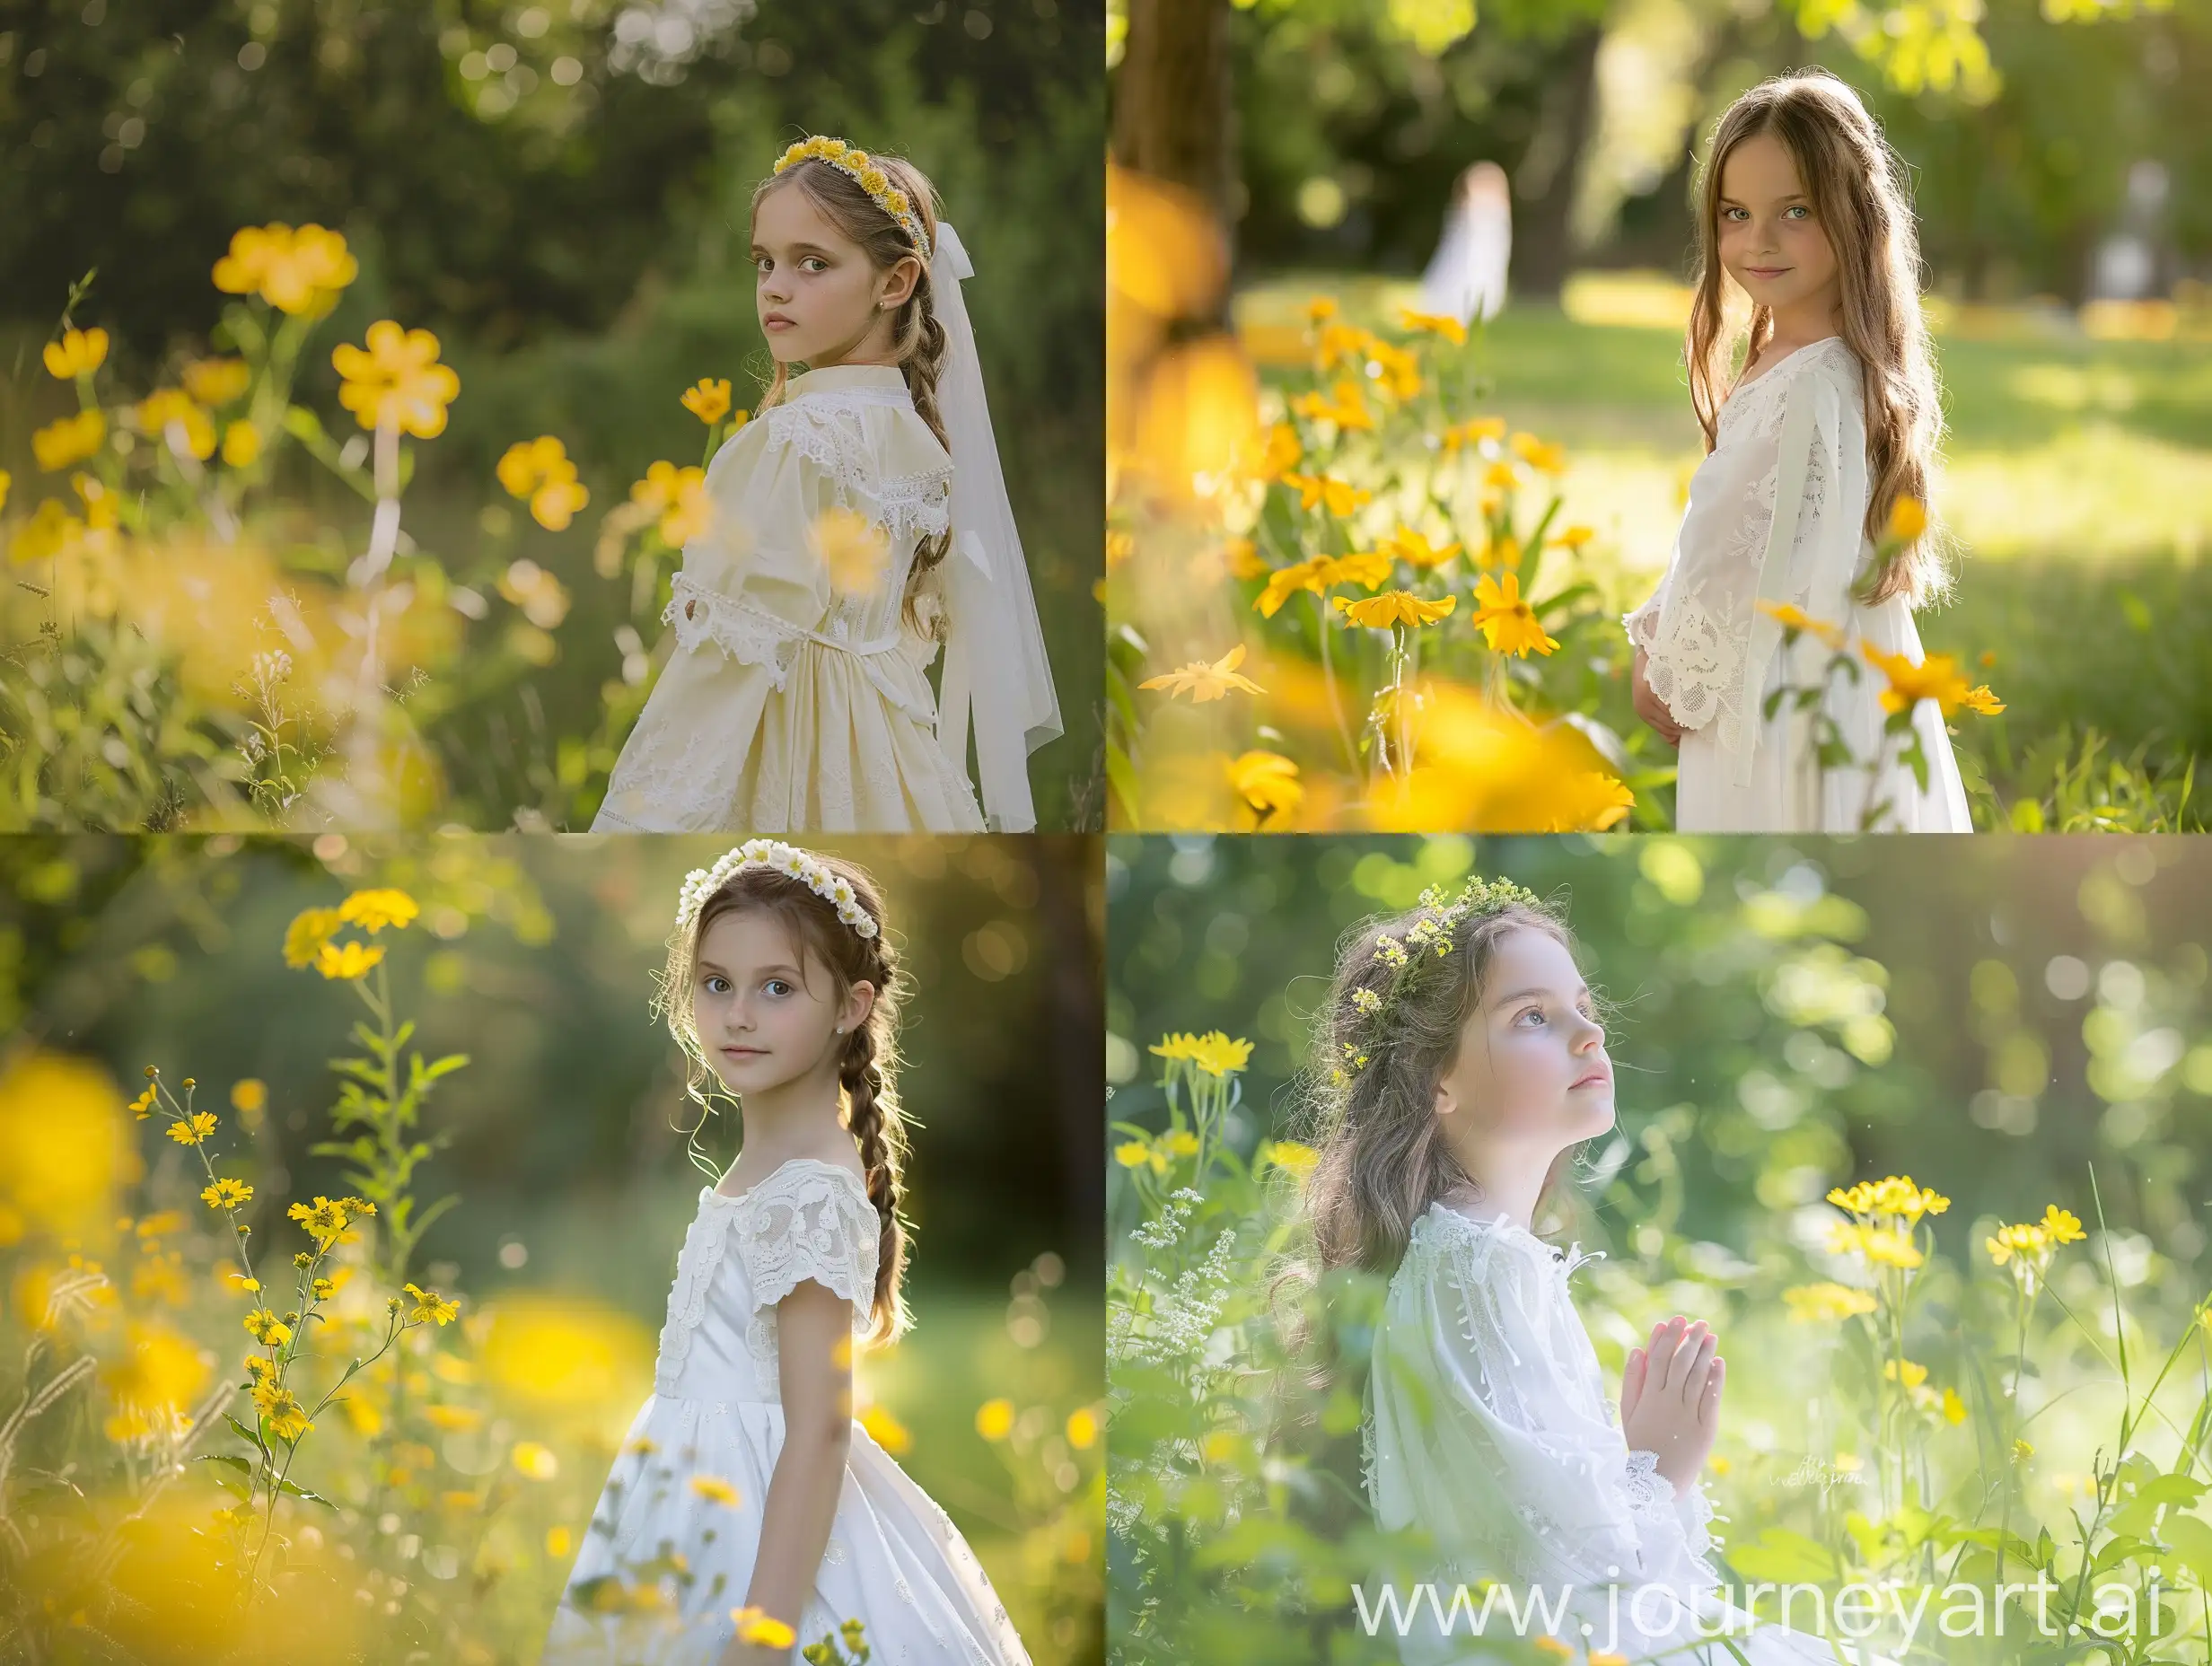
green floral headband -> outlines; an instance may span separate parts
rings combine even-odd
[[[1374,941],[1374,956],[1391,969],[1388,985],[1383,990],[1364,986],[1350,991],[1350,1003],[1364,1022],[1365,1039],[1340,1043],[1342,1061],[1331,1070],[1333,1083],[1340,1088],[1370,1062],[1372,1047],[1382,1031],[1386,1013],[1408,992],[1424,960],[1448,958],[1454,944],[1456,926],[1464,919],[1498,914],[1515,905],[1540,910],[1542,904],[1534,893],[1507,880],[1488,881],[1477,877],[1448,902],[1440,888],[1431,887],[1422,892],[1416,917],[1402,931],[1381,934]]]

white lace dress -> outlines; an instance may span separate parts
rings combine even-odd
[[[779,1393],[776,1304],[802,1281],[812,1279],[853,1303],[855,1337],[865,1330],[878,1259],[879,1220],[861,1182],[847,1170],[815,1159],[790,1161],[736,1197],[706,1188],[679,1257],[651,1394],[634,1420],[592,1516],[553,1622],[543,1660],[550,1665],[712,1666],[734,1635],[732,1610],[745,1602],[763,1523],[762,1510],[786,1429]],[[798,1635],[802,1646],[857,1618],[874,1661],[889,1666],[1027,1666],[1028,1657],[979,1561],[947,1516],[856,1422],[834,1523]]]
[[[1646,651],[1649,684],[1685,731],[1679,752],[1676,823],[1682,831],[1847,831],[1860,829],[1871,802],[1883,831],[1971,831],[1966,801],[1943,716],[1933,701],[1919,701],[1913,720],[1929,764],[1923,791],[1892,736],[1876,783],[1860,767],[1821,769],[1814,717],[1787,699],[1771,717],[1762,716],[1766,693],[1821,682],[1832,650],[1807,633],[1785,651],[1779,624],[1757,608],[1759,600],[1789,602],[1883,651],[1920,663],[1924,653],[1908,603],[1898,596],[1865,608],[1851,593],[1875,553],[1863,529],[1870,493],[1859,362],[1840,337],[1829,337],[1785,355],[1733,392],[1719,412],[1716,445],[1698,468],[1667,570],[1653,595],[1623,620],[1633,643]],[[1883,744],[1883,673],[1859,656],[1859,679],[1838,671],[1823,704],[1857,761],[1872,761]]]
[[[936,699],[926,671],[936,648],[903,622],[905,591],[920,540],[948,530],[952,470],[949,456],[916,410],[898,367],[853,364],[810,371],[790,381],[784,399],[740,429],[717,452],[707,470],[712,523],[687,544],[663,618],[673,629],[674,646],[615,766],[592,830],[681,832],[982,831],[986,826],[965,767],[938,743]],[[861,515],[888,540],[888,567],[865,592],[839,592],[822,552],[839,522],[837,509]],[[925,582],[927,603],[941,606],[941,568]]]
[[[1830,1644],[1806,1634],[1760,1624],[1711,1593],[1719,1578],[1710,1560],[1712,1510],[1699,1481],[1678,1495],[1648,1451],[1628,1451],[1593,1347],[1569,1298],[1569,1274],[1596,1255],[1561,1251],[1510,1222],[1474,1220],[1437,1202],[1415,1224],[1405,1257],[1391,1280],[1372,1350],[1365,1483],[1380,1526],[1426,1534],[1434,1564],[1398,1574],[1399,1583],[1433,1582],[1447,1615],[1457,1586],[1488,1577],[1571,1608],[1554,1636],[1636,1658],[1694,1639],[1697,1613],[1712,1633],[1734,1616],[1734,1641],[1754,1666],[1835,1661]],[[1425,1665],[1476,1657],[1470,1615],[1462,1611],[1448,1636],[1426,1600],[1400,1647],[1402,1660]],[[1734,1659],[1722,1642],[1667,1657],[1686,1666],[1722,1666]],[[1642,1586],[1664,1587],[1681,1600],[1681,1609],[1655,1591],[1637,1605],[1630,1600]],[[1492,1640],[1514,1635],[1500,1611],[1489,1623]]]

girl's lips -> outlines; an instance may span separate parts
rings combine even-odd
[[[1603,1072],[1593,1072],[1571,1085],[1576,1089],[1587,1086],[1607,1084],[1610,1081],[1609,1075]]]
[[[795,320],[778,314],[772,314],[763,320],[763,328],[770,330],[786,329],[795,326]]]
[[[1752,276],[1762,277],[1770,277],[1781,275],[1790,269],[1786,267],[1746,267],[1745,270]]]
[[[730,1046],[720,1049],[724,1055],[742,1058],[747,1058],[764,1056],[768,1049],[756,1048]]]

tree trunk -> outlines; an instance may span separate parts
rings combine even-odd
[[[1235,218],[1237,175],[1233,142],[1229,0],[1129,0],[1126,49],[1118,71],[1111,126],[1111,149],[1116,162],[1148,176],[1187,188],[1210,205],[1224,231]]]
[[[1572,263],[1571,219],[1580,174],[1596,111],[1595,64],[1603,30],[1593,22],[1577,30],[1565,40],[1536,135],[1523,158],[1513,183],[1516,206],[1509,287],[1520,297],[1557,299]]]

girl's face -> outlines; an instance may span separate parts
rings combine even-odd
[[[826,1069],[832,1074],[845,1038],[837,1031],[863,1022],[873,999],[873,986],[861,982],[840,1002],[832,978],[818,965],[809,970],[800,945],[779,920],[759,910],[740,908],[716,916],[700,938],[693,983],[693,1020],[704,1053],[724,1086],[733,1094],[767,1092]]]
[[[1816,219],[1790,152],[1772,133],[1760,133],[1740,142],[1729,153],[1722,166],[1717,231],[1719,256],[1727,272],[1756,301],[1779,312],[1834,304],[1839,294],[1837,259],[1827,235]]]
[[[1590,993],[1566,946],[1545,932],[1524,928],[1511,931],[1494,947],[1479,999],[1462,1024],[1458,1055],[1436,1087],[1436,1111],[1485,1144],[1544,1148],[1545,1158],[1611,1127],[1615,1114],[1613,1074]]]
[[[772,354],[779,364],[802,362],[819,366],[844,362],[871,347],[888,354],[893,316],[918,280],[919,262],[908,255],[886,272],[875,267],[863,249],[839,231],[803,189],[786,186],[770,191],[759,203],[754,217],[751,250],[757,271],[756,311]]]

